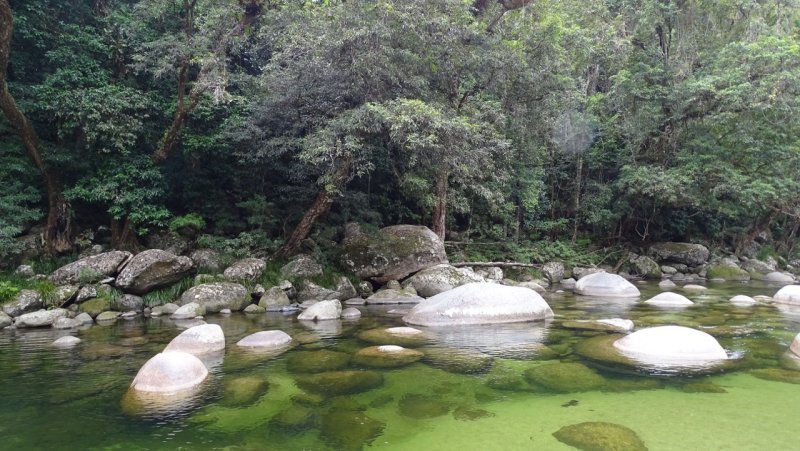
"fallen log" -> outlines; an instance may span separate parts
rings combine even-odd
[[[474,267],[512,267],[535,268],[541,268],[542,264],[521,263],[513,262],[459,262],[457,263],[451,263],[451,266],[456,267],[465,267],[469,266]]]

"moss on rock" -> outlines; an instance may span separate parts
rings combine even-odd
[[[270,422],[271,426],[279,428],[282,432],[297,433],[315,426],[316,421],[316,417],[313,410],[305,406],[296,404],[292,404],[291,406],[275,415]]]
[[[710,279],[723,279],[727,281],[747,281],[751,278],[748,272],[738,267],[717,265],[709,267],[707,272],[706,277]]]
[[[96,318],[102,312],[111,310],[111,303],[107,298],[99,297],[86,301],[79,305],[79,311],[89,314],[92,318]]]
[[[410,333],[416,329],[405,327],[400,328],[372,329],[359,333],[358,338],[369,343],[380,345],[396,345],[406,347],[419,347],[424,345],[429,342],[429,336],[423,332]]]
[[[796,384],[800,384],[800,371],[796,371],[779,368],[764,368],[750,371],[750,374],[761,379],[772,381]]]
[[[360,365],[381,368],[395,368],[405,366],[420,360],[423,356],[423,353],[412,349],[408,349],[393,345],[385,345],[381,346],[374,346],[365,348],[358,351],[353,357],[353,363]]]
[[[385,424],[382,422],[369,417],[362,412],[350,411],[333,411],[329,412],[322,417],[321,431],[322,437],[331,443],[337,449],[348,450],[359,450],[373,441],[382,434]]]
[[[452,373],[467,374],[483,373],[491,369],[495,357],[475,351],[468,351],[459,349],[438,347],[423,348],[424,355],[423,361],[433,366]]]
[[[432,418],[445,415],[450,411],[450,405],[438,398],[434,397],[417,394],[407,394],[399,402],[399,411],[401,415],[408,417],[421,419],[428,418]]]
[[[244,376],[224,381],[224,394],[220,404],[229,407],[240,407],[250,405],[259,399],[269,388],[269,382],[259,377],[251,376]]]
[[[647,447],[634,431],[624,426],[612,423],[602,422],[586,422],[562,427],[552,435],[561,442],[584,451],[646,451]]]
[[[334,396],[364,392],[382,385],[383,383],[383,376],[379,373],[372,371],[336,371],[315,374],[311,375],[299,376],[296,380],[298,386],[304,390],[325,396]]]
[[[316,351],[300,351],[290,354],[287,359],[287,370],[293,373],[316,373],[339,370],[344,368],[350,363],[350,355],[345,353],[326,350],[318,350]]]
[[[589,391],[602,388],[606,382],[604,378],[591,369],[580,363],[553,363],[535,367],[527,370],[524,373],[525,378],[532,384],[540,385],[554,392],[565,393]]]

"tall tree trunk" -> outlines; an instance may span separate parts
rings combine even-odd
[[[131,222],[128,218],[121,221],[112,219],[111,224],[111,246],[115,249],[134,251],[138,250],[140,246],[135,230]]]
[[[13,17],[8,0],[0,0],[0,108],[9,122],[19,135],[28,156],[41,174],[48,201],[48,214],[45,235],[45,243],[47,250],[51,253],[61,253],[69,251],[72,247],[72,223],[70,213],[70,206],[63,194],[63,184],[57,171],[45,163],[39,149],[39,142],[38,137],[33,127],[24,114],[18,107],[9,91],[7,81],[7,71],[10,55],[10,45],[13,28]]]
[[[447,196],[448,186],[448,174],[443,172],[438,175],[436,182],[436,193],[435,206],[433,216],[433,221],[432,228],[433,232],[443,240],[445,239],[446,225]]]
[[[583,160],[582,156],[578,155],[576,166],[576,185],[574,195],[574,218],[572,240],[573,245],[576,241],[578,232],[580,210],[581,204],[581,194],[582,178]]]
[[[334,200],[333,193],[337,190],[341,189],[346,183],[349,177],[352,162],[352,158],[347,158],[337,164],[330,178],[330,183],[321,188],[312,204],[307,210],[299,223],[294,229],[290,237],[281,247],[276,253],[276,256],[286,257],[290,255],[299,248],[300,244],[309,236],[311,231],[317,220],[328,212]]]

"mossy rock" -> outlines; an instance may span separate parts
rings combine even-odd
[[[681,385],[680,388],[681,391],[687,393],[714,393],[718,394],[727,393],[727,391],[723,388],[710,381],[693,381]]]
[[[335,371],[321,373],[310,375],[299,376],[296,380],[298,386],[304,390],[325,396],[334,396],[364,392],[383,385],[383,376],[379,373],[372,371]]]
[[[382,422],[369,417],[362,412],[352,411],[330,411],[322,417],[321,424],[321,434],[324,439],[331,443],[335,449],[350,450],[359,450],[373,442],[378,437],[382,434],[385,424]]]
[[[374,346],[362,349],[355,353],[353,357],[353,362],[358,365],[380,368],[395,368],[405,366],[418,361],[423,357],[423,353],[412,349],[408,349],[393,345],[385,345],[381,346]]]
[[[98,297],[86,301],[79,305],[79,311],[89,314],[92,318],[96,318],[102,312],[111,310],[111,305],[110,301],[106,298],[102,297]]]
[[[624,426],[612,423],[602,422],[586,422],[562,427],[552,435],[561,442],[584,451],[647,451],[647,447],[634,431]]]
[[[382,329],[373,329],[364,331],[358,334],[359,339],[366,342],[378,345],[396,345],[406,347],[418,347],[423,346],[430,341],[430,337],[425,332],[411,335],[407,334],[397,334],[391,333],[384,328]]]
[[[244,376],[224,381],[224,393],[220,404],[227,407],[240,407],[250,405],[259,399],[269,388],[269,383],[262,378],[254,376]]]
[[[423,361],[432,366],[452,373],[463,374],[476,374],[483,373],[490,370],[494,361],[494,357],[483,353],[452,348],[434,347],[429,347],[422,349],[424,353]]]
[[[387,394],[382,394],[373,399],[369,404],[369,407],[375,408],[379,408],[389,404],[395,400],[394,396]]]
[[[495,414],[486,410],[478,408],[462,406],[455,409],[453,413],[453,417],[457,420],[462,421],[473,421],[478,420],[484,418],[491,417],[495,416]]]
[[[532,384],[540,385],[554,392],[563,393],[579,392],[596,390],[604,387],[606,383],[605,379],[593,370],[583,364],[577,363],[553,363],[535,367],[527,370],[524,373],[525,378]]]
[[[316,351],[299,351],[290,354],[287,359],[287,371],[294,373],[316,373],[339,370],[344,368],[349,364],[351,357],[347,353],[324,350],[318,350]]]
[[[408,417],[420,419],[428,418],[432,418],[445,415],[450,411],[451,407],[449,404],[435,397],[428,396],[417,394],[409,394],[404,396],[399,402],[399,411],[401,415]]]
[[[301,392],[291,396],[291,400],[295,403],[299,405],[308,406],[318,406],[322,404],[325,400],[321,395],[316,394]]]
[[[664,387],[664,383],[661,379],[649,377],[636,377],[626,376],[624,377],[611,377],[605,378],[606,380],[605,386],[604,386],[601,391],[618,393],[634,391],[660,389]]]
[[[363,404],[348,396],[344,396],[340,397],[336,397],[331,399],[326,403],[328,410],[333,411],[366,411],[368,406]]]
[[[314,426],[316,422],[316,417],[313,410],[305,406],[293,404],[290,407],[280,412],[271,419],[270,424],[284,432],[297,433],[308,429]]]
[[[800,384],[800,371],[789,370],[780,368],[764,368],[750,371],[750,374],[761,379],[772,381],[796,384]]]
[[[747,281],[751,278],[749,272],[737,267],[716,265],[709,267],[707,272],[706,277],[710,279],[723,279],[727,281]]]

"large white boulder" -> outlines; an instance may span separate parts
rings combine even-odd
[[[636,297],[641,296],[638,288],[622,277],[618,275],[604,272],[596,272],[598,273],[588,274],[577,281],[574,290],[576,294],[591,296],[608,297]]]
[[[236,344],[241,347],[251,348],[276,349],[288,346],[292,341],[292,337],[280,330],[273,330],[269,331],[263,331],[252,334],[245,337]]]
[[[173,339],[165,348],[163,352],[172,351],[178,351],[196,355],[201,355],[223,350],[225,349],[225,338],[221,326],[214,324],[205,324],[192,327],[184,331]]]
[[[645,301],[645,303],[658,306],[675,307],[680,307],[693,305],[693,302],[684,296],[673,292],[663,292]]]
[[[732,304],[742,306],[747,306],[756,304],[758,302],[754,298],[744,295],[736,295],[729,300]]]
[[[664,366],[699,363],[728,359],[726,352],[713,336],[701,331],[681,326],[660,326],[640,330],[615,341],[612,345],[625,356],[646,364]]]
[[[301,313],[298,317],[299,320],[314,320],[318,321],[339,319],[341,317],[342,309],[341,302],[337,300],[325,300],[317,302]]]
[[[773,297],[773,301],[777,303],[781,303],[792,304],[800,305],[800,285],[788,285],[781,288]]]
[[[429,326],[502,323],[534,321],[553,317],[553,313],[546,301],[536,292],[527,288],[508,286],[490,283],[470,283],[434,296],[415,306],[403,319],[410,324]]]
[[[792,284],[794,281],[794,277],[790,274],[787,273],[774,271],[769,273],[765,275],[763,280],[769,282],[778,284]]]
[[[154,356],[143,365],[132,382],[131,387],[135,391],[169,394],[191,389],[202,383],[208,375],[208,371],[202,361],[192,354],[182,352],[171,351],[160,353]]]

